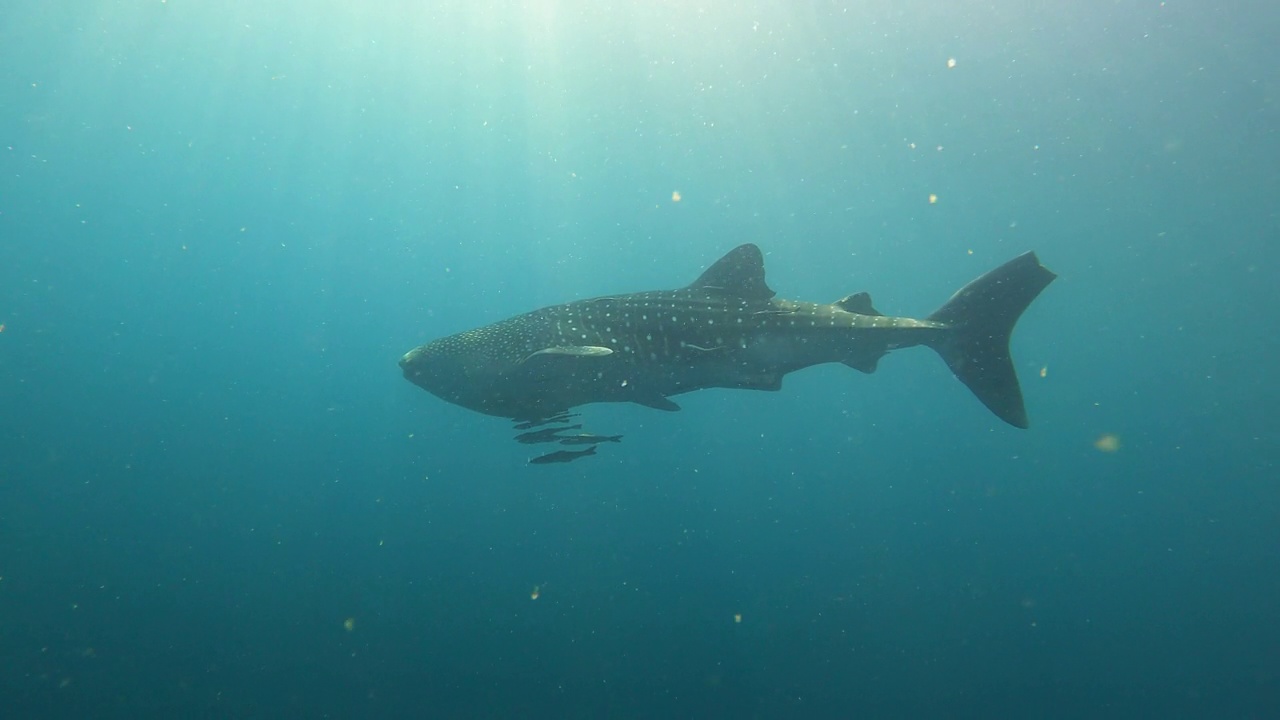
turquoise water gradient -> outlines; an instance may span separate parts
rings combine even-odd
[[[1280,716],[1280,527],[1277,306],[1280,175],[1280,11],[1270,2],[952,3],[710,2],[233,2],[9,2],[0,11],[0,712],[7,718],[341,717],[546,718],[1266,718]],[[923,348],[890,355],[870,377],[836,365],[794,374],[780,393],[707,391],[681,397],[682,413],[593,405],[589,429],[626,438],[575,464],[532,468],[504,422],[445,404],[402,380],[395,361],[413,345],[541,306],[588,296],[681,286],[742,241],[764,248],[770,285],[784,297],[827,302],[865,289],[884,313],[923,317],[974,276],[1028,249],[1061,276],[1026,313],[1013,342],[1033,427],[1022,432],[999,423]]]

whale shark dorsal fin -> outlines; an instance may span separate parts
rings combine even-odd
[[[756,245],[748,243],[733,249],[712,265],[692,284],[686,289],[697,289],[721,292],[748,300],[765,301],[774,297],[776,293],[767,286],[762,253]]]
[[[873,307],[870,295],[866,292],[860,292],[847,296],[833,304],[848,312],[869,316],[884,316],[878,311]]]

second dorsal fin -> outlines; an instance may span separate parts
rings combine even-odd
[[[833,304],[848,312],[870,316],[884,316],[878,311],[873,307],[870,295],[866,292],[860,292],[847,296]]]

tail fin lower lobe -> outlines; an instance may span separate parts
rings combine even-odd
[[[1033,252],[1028,252],[977,278],[956,292],[949,301],[926,319],[948,325],[952,329],[932,345],[958,379],[966,385],[985,406],[1004,421],[1016,427],[1028,428],[1028,420],[1020,387],[1009,351],[1010,338],[1016,322],[1032,301],[1056,278],[1055,274],[1042,266]]]

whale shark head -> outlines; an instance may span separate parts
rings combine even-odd
[[[513,412],[501,391],[502,380],[518,367],[523,356],[524,342],[518,342],[519,331],[517,319],[439,339],[408,351],[399,361],[405,379],[445,400],[486,414],[509,416]]]

